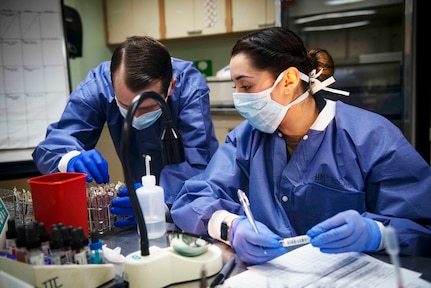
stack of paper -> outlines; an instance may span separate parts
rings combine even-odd
[[[322,253],[319,249],[308,244],[292,251],[261,265],[249,266],[247,270],[226,280],[223,287],[235,288],[248,287],[265,287],[278,288],[293,287],[297,288],[304,287],[329,287],[333,288],[338,287],[380,287],[378,288],[387,287],[393,288],[397,286],[395,269],[393,265],[384,262],[366,254],[353,252],[349,253],[333,254]],[[431,283],[419,278],[422,274],[406,269],[402,268],[401,271],[404,282],[404,287],[431,287]]]

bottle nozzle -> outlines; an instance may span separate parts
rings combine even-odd
[[[146,175],[142,177],[141,181],[143,185],[153,186],[156,184],[156,180],[154,175],[151,175],[150,170],[150,166],[151,156],[149,155],[145,155],[146,169]]]
[[[150,166],[151,156],[149,155],[145,155],[145,159],[146,171],[146,175],[149,176],[151,175],[150,170]]]

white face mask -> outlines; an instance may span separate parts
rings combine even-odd
[[[280,124],[290,107],[305,100],[310,93],[307,91],[288,105],[284,106],[271,99],[271,93],[273,90],[282,79],[285,72],[284,70],[277,78],[272,87],[263,91],[254,93],[233,93],[234,104],[239,113],[250,122],[252,126],[261,131],[267,133],[274,133]]]
[[[161,115],[163,110],[159,109],[157,110],[145,113],[138,117],[134,117],[132,122],[132,126],[138,130],[142,130],[154,124]],[[120,106],[117,101],[117,105],[119,108],[119,110],[124,119],[125,118],[126,118],[127,113],[127,109],[124,108]]]
[[[154,124],[162,114],[162,109],[157,110],[145,113],[138,117],[134,117],[132,122],[132,126],[138,130],[142,130]],[[124,119],[126,117],[128,110],[120,106],[118,102],[116,96],[115,98],[116,102],[120,112]],[[165,101],[166,103],[169,96],[169,92],[172,84],[172,82],[171,82],[168,87],[166,93]]]

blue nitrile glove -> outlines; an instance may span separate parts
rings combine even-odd
[[[123,227],[132,226],[137,224],[134,214],[130,199],[128,192],[127,186],[123,187],[117,194],[118,197],[111,200],[111,206],[110,212],[115,215],[122,216],[122,218],[114,222],[114,227]],[[135,190],[142,186],[142,183],[135,183],[134,186]]]
[[[373,252],[377,250],[380,244],[382,236],[377,223],[373,220],[362,216],[355,210],[348,210],[339,213],[332,217],[314,226],[306,233],[311,239],[310,243],[315,247],[319,247],[321,252],[330,253],[355,252]]]
[[[245,216],[241,216],[233,222],[230,234],[230,240],[231,246],[242,261],[249,264],[261,264],[279,256],[287,252],[286,248],[282,247],[279,241],[281,238],[268,229],[266,225],[256,221],[256,225],[259,231],[259,234],[255,232],[251,224]]]
[[[94,179],[98,184],[109,183],[108,163],[102,156],[99,151],[94,149],[92,150],[84,151],[70,159],[67,165],[67,172],[78,172],[87,174],[86,181],[91,183]]]

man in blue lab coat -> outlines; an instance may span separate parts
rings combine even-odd
[[[191,62],[173,58],[162,44],[152,38],[135,36],[129,38],[114,51],[111,61],[105,61],[90,71],[86,77],[71,94],[60,120],[48,126],[46,137],[35,149],[32,155],[38,170],[44,174],[56,172],[80,172],[87,173],[87,182],[106,183],[110,181],[107,162],[95,147],[106,122],[117,153],[121,160],[120,146],[123,123],[127,110],[135,96],[147,90],[155,91],[165,98],[172,115],[173,124],[180,132],[184,143],[186,163],[163,166],[161,151],[161,134],[165,126],[160,107],[151,99],[147,99],[138,107],[132,125],[130,158],[132,163],[133,176],[135,183],[139,183],[142,176],[146,174],[143,155],[151,155],[151,174],[156,175],[157,181],[165,190],[165,203],[170,206],[184,180],[203,171],[218,146],[210,113],[209,96],[209,89],[204,78]]]

